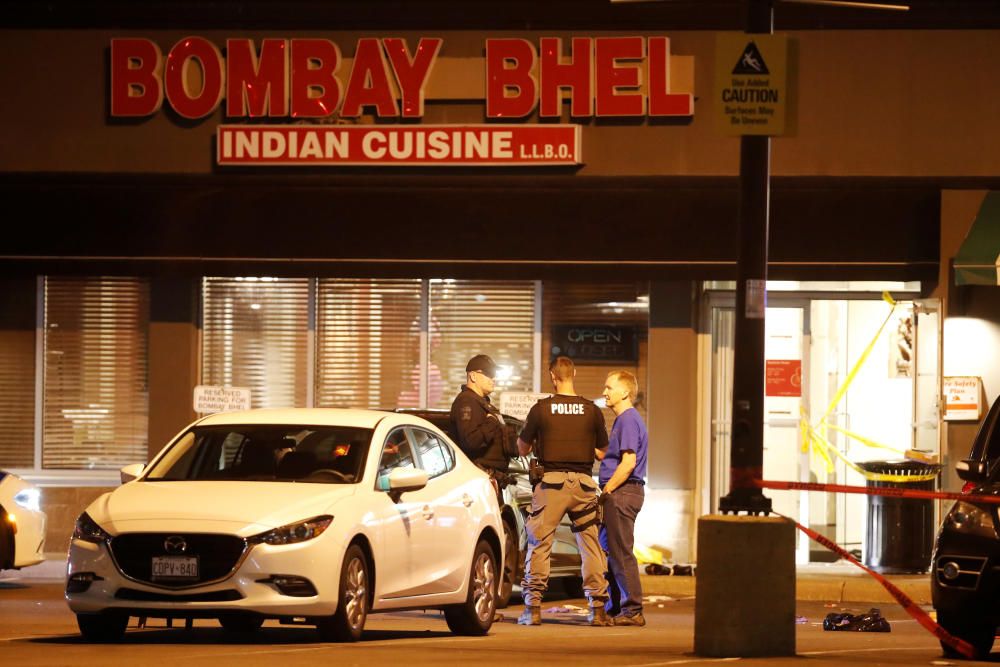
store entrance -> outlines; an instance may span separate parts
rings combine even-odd
[[[936,300],[884,300],[876,293],[843,295],[848,298],[828,298],[824,295],[769,292],[765,326],[765,381],[763,474],[765,479],[865,486],[866,480],[858,464],[875,460],[901,460],[908,448],[939,456],[940,319]],[[711,510],[717,511],[718,498],[728,492],[734,334],[733,293],[710,291],[704,321],[710,337],[710,475]],[[862,555],[868,502],[865,496],[814,492],[766,491],[776,512],[793,518]],[[799,534],[796,555],[797,563],[835,560],[834,555]]]

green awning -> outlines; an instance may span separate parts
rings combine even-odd
[[[1000,285],[1000,192],[991,191],[986,196],[967,236],[954,260],[955,278],[956,285]]]

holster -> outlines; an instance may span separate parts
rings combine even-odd
[[[530,459],[528,472],[529,482],[533,487],[542,481],[545,471],[543,465],[536,459]]]

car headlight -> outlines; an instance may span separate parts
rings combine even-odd
[[[263,543],[271,545],[282,545],[303,542],[317,537],[324,532],[333,520],[333,516],[325,515],[316,517],[300,522],[280,527],[248,538],[247,541],[251,544],[258,544]]]
[[[110,539],[112,536],[103,529],[84,511],[77,519],[72,537],[80,540],[97,544],[103,543]]]
[[[945,521],[946,527],[957,532],[976,535],[993,539],[997,538],[992,512],[969,503],[958,501],[949,513]]]
[[[19,491],[14,497],[14,502],[21,507],[28,510],[36,511],[40,511],[40,499],[41,493],[39,489],[35,488],[29,488]]]

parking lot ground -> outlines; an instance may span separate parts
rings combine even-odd
[[[260,632],[245,638],[231,636],[210,620],[197,620],[189,631],[181,627],[167,628],[164,620],[152,619],[140,630],[134,617],[123,642],[111,645],[89,645],[80,640],[74,619],[62,598],[62,584],[54,582],[6,582],[0,582],[0,663],[7,665],[133,665],[137,662],[164,665],[274,664],[278,663],[360,665],[520,664],[527,665],[608,664],[642,667],[728,662],[732,661],[693,656],[694,598],[679,599],[651,595],[646,603],[646,628],[593,628],[586,625],[585,601],[556,598],[543,602],[543,626],[523,627],[515,624],[522,607],[515,605],[503,611],[505,618],[485,637],[456,637],[450,633],[439,611],[370,615],[362,642],[355,644],[320,644],[312,628],[282,626],[269,621]],[[873,604],[800,601],[797,608],[797,656],[785,658],[738,659],[741,665],[799,664],[826,665],[918,665],[977,664],[943,659],[937,641],[896,605],[878,605],[893,627],[891,633],[825,632],[821,620],[830,612],[862,613]]]

